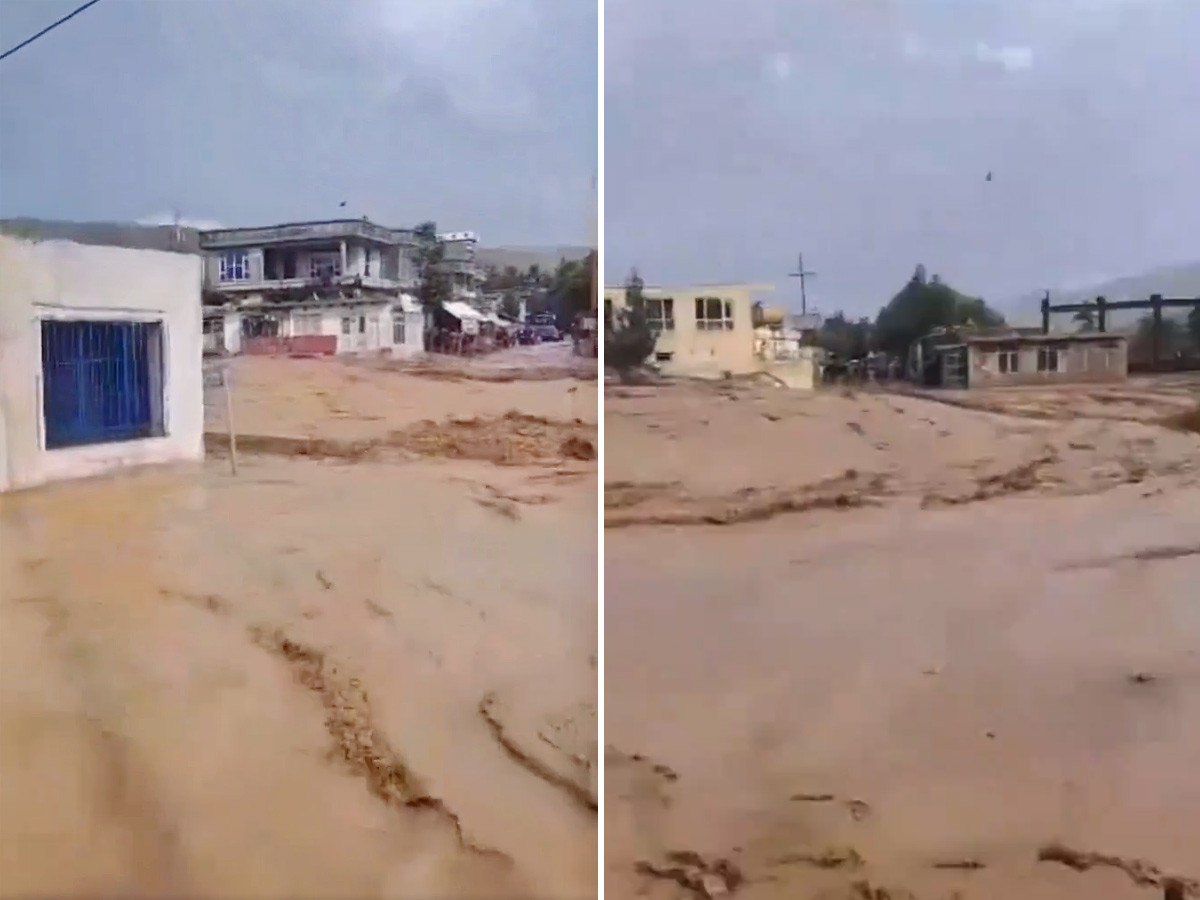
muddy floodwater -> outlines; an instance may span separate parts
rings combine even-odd
[[[988,396],[987,412],[906,396],[835,391],[807,397],[769,388],[672,386],[610,390],[606,406],[606,874],[610,897],[736,894],[748,898],[918,898],[922,900],[1131,900],[1161,897],[1164,878],[1179,875],[1189,897],[1200,894],[1200,603],[1200,438],[1115,413],[1120,401],[1099,390],[1088,402],[1108,417],[1063,413],[1079,402],[1038,395],[1042,416],[996,414],[1006,402],[1029,409],[1030,394]],[[1178,394],[1157,397],[1169,409]]]
[[[503,384],[442,381],[325,361],[253,361],[238,371],[236,407],[242,432],[280,439],[244,449],[234,478],[220,442],[204,467],[145,471],[0,497],[0,896],[585,898],[596,894],[596,468],[579,447],[594,439],[595,415],[567,418],[580,381]],[[339,441],[377,440],[384,451],[362,454]],[[318,458],[293,442],[317,438],[329,441]],[[421,426],[416,443],[391,433]]]

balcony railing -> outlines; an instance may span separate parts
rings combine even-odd
[[[405,243],[401,235],[392,230],[364,220],[334,220],[334,221],[299,223],[257,228],[245,228],[225,229],[201,232],[200,243],[203,249],[211,249],[258,246],[280,242],[358,238],[394,245]]]

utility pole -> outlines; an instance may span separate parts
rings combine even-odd
[[[799,278],[802,306],[801,315],[807,316],[806,283],[806,278],[815,276],[817,272],[805,270],[804,266],[802,252],[798,256],[798,262],[797,271],[790,273],[788,277]]]

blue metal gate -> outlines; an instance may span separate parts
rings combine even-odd
[[[161,322],[42,320],[43,408],[47,449],[140,439],[162,434],[162,365]]]

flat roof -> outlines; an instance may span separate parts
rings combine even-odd
[[[774,292],[775,286],[770,284],[721,282],[719,283],[698,283],[687,285],[657,285],[645,284],[642,288],[644,292],[667,293],[675,292],[684,293],[698,293],[708,291],[719,291],[723,289],[729,289],[739,291],[762,292]],[[624,284],[609,285],[604,288],[605,292],[624,292],[628,286]]]
[[[1116,341],[1123,341],[1127,339],[1124,334],[1109,332],[1088,332],[1086,333],[1051,333],[992,335],[962,335],[960,343],[971,344],[1036,343],[1078,343]]]

